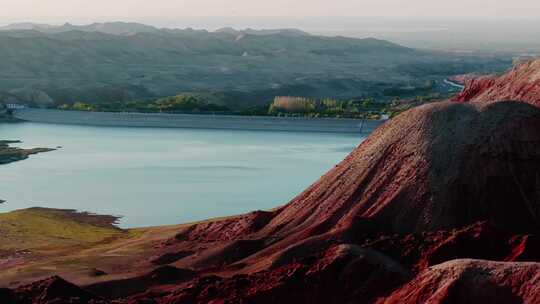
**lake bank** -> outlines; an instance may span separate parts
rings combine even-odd
[[[346,133],[356,133],[365,134],[370,133],[384,122],[383,120],[342,119],[332,118],[308,118],[252,116],[219,115],[185,114],[137,113],[67,111],[59,110],[26,108],[18,110],[13,114],[15,118],[30,122],[114,127],[140,127],[173,128],[214,129],[237,130],[270,131],[311,132]]]

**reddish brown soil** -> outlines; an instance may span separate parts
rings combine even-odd
[[[22,286],[14,290],[0,289],[0,303],[45,303],[50,304],[57,303],[68,304],[91,303],[100,304],[109,302],[85,291],[57,276],[44,280],[38,281],[30,285]]]
[[[426,269],[413,280],[384,299],[380,299],[380,303],[397,303],[401,304],[414,303],[524,303],[532,304],[538,303],[540,291],[540,263],[507,263],[472,260],[454,260]]]
[[[178,231],[177,235],[155,246],[153,255],[145,262],[154,266],[155,270],[133,278],[102,282],[77,289],[70,284],[66,293],[49,293],[42,282],[12,291],[0,290],[0,296],[30,299],[35,303],[57,303],[77,297],[86,301],[115,301],[119,303],[373,303],[377,302],[434,303],[539,303],[538,272],[540,268],[540,176],[540,109],[525,103],[511,102],[489,103],[463,103],[445,102],[422,106],[403,113],[378,129],[343,161],[287,205],[268,212],[260,211],[227,219],[196,224]],[[52,294],[58,302],[48,302],[48,294]]]
[[[486,76],[469,79],[464,78],[465,82],[465,89],[452,100],[456,101],[465,102],[471,101],[494,102],[506,100],[514,100],[527,102],[540,107],[540,59],[530,61],[518,64],[509,72],[499,77],[493,76]]]

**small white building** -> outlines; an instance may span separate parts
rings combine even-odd
[[[17,110],[26,108],[26,106],[25,105],[17,104],[6,104],[6,108],[9,110]]]

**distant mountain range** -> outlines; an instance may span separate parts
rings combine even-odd
[[[224,28],[214,31],[187,29],[162,29],[138,23],[113,22],[84,25],[65,24],[58,26],[29,23],[19,23],[0,28],[0,99],[42,105],[52,105],[77,101],[94,102],[109,102],[150,99],[186,92],[204,92],[219,96],[219,101],[235,108],[248,107],[269,102],[275,95],[299,95],[311,97],[330,97],[347,98],[367,96],[387,98],[381,91],[403,87],[412,95],[417,93],[413,88],[424,87],[427,80],[439,80],[449,75],[473,72],[489,72],[502,70],[509,66],[511,62],[499,58],[418,51],[386,41],[372,38],[360,39],[311,35],[297,29],[276,29],[264,30]]]
[[[110,23],[95,23],[88,25],[73,25],[69,23],[66,23],[62,25],[53,25],[34,23],[14,23],[0,28],[3,31],[19,31],[23,30],[36,31],[44,33],[59,33],[71,31],[94,32],[98,32],[116,35],[127,35],[139,33],[150,33],[159,31],[159,29],[146,25],[134,23],[114,22]]]
[[[60,33],[72,31],[91,32],[96,32],[114,35],[123,35],[127,36],[142,33],[157,33],[161,32],[170,33],[181,32],[184,30],[178,29],[159,28],[148,25],[137,23],[121,22],[94,23],[87,25],[75,25],[68,23],[61,25],[53,25],[27,22],[25,23],[15,23],[0,27],[0,31],[23,31],[25,30],[51,34],[54,33]],[[283,29],[261,30],[252,29],[248,28],[244,30],[239,30],[229,27],[225,27],[214,31],[217,33],[224,33],[236,35],[244,34],[257,35],[270,35],[279,34],[293,36],[307,36],[311,34],[295,29]],[[194,31],[191,28],[184,31]],[[200,32],[209,32],[205,30],[200,30]]]

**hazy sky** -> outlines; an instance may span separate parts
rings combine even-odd
[[[318,16],[412,16],[416,17],[433,16],[511,18],[527,18],[540,17],[540,0],[452,0],[448,1],[438,0],[0,0],[0,22],[33,21],[61,22],[65,21],[79,22],[117,20],[153,22],[158,23],[162,20],[170,20],[176,18],[200,16],[225,16],[232,17],[265,16],[299,17]]]

